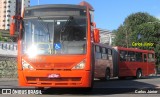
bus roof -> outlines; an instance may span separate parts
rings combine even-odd
[[[76,8],[81,9],[86,9],[86,6],[77,5],[69,4],[48,4],[44,5],[39,5],[27,7],[26,6],[25,10],[31,10],[38,9],[51,8],[74,8],[72,9]]]
[[[115,46],[115,47],[112,48],[119,50],[132,51],[138,52],[149,53],[156,53],[152,50],[145,50],[137,48],[128,48]]]
[[[99,45],[99,46],[108,48],[113,49],[112,46],[110,46],[106,44],[98,43],[94,43],[95,45]]]

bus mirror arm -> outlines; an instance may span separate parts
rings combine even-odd
[[[10,36],[12,36],[16,33],[15,32],[16,27],[15,20],[22,20],[22,17],[20,16],[12,16],[12,21],[10,25]]]
[[[91,24],[95,29],[96,27],[96,23],[95,22],[91,22]]]

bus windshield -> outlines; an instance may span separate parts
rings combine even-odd
[[[29,54],[33,53],[45,55],[43,54],[85,54],[86,52],[86,23],[86,17],[80,16],[68,16],[70,17],[66,17],[44,18],[38,17],[34,18],[24,19],[24,25],[23,44],[23,53],[25,54]]]

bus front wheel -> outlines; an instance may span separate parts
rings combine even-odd
[[[44,91],[45,88],[43,87],[35,87],[36,90],[39,90]]]
[[[142,77],[142,71],[141,70],[137,70],[136,74],[136,78],[139,79]]]

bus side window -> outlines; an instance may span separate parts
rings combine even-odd
[[[95,48],[96,52],[96,59],[101,59],[102,57],[101,53],[101,49],[100,46],[96,46],[96,50]]]
[[[112,50],[110,49],[108,49],[108,59],[111,60],[112,60]]]
[[[142,62],[143,61],[142,58],[142,53],[137,52],[136,55],[136,61],[138,62]]]
[[[144,62],[147,62],[147,57],[145,53],[144,55],[144,60],[143,58]]]
[[[102,50],[102,59],[108,59],[107,56],[106,48],[103,47]]]
[[[135,52],[131,51],[128,52],[127,61],[131,61],[134,62],[135,60]]]
[[[120,54],[120,61],[126,61],[127,57],[127,51],[122,51],[121,49]]]

